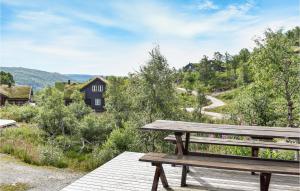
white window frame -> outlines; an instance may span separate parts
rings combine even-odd
[[[92,92],[95,92],[96,90],[96,85],[92,85]]]
[[[98,88],[99,92],[103,92],[103,85],[99,85]]]
[[[95,98],[95,106],[101,106],[102,102],[101,104],[101,99],[97,98]]]

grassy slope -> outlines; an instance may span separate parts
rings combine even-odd
[[[226,105],[211,109],[207,109],[206,111],[208,111],[220,113],[229,113],[229,112],[232,107],[234,101],[237,96],[242,90],[241,88],[237,88],[235,89],[231,89],[233,90],[226,91],[215,96],[213,96],[221,100],[226,103]]]

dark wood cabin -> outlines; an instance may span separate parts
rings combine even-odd
[[[64,91],[64,96],[65,104],[68,105],[73,102],[72,101],[71,96],[74,91],[77,90],[81,92],[85,103],[97,112],[103,112],[105,109],[105,104],[104,93],[106,89],[106,80],[101,77],[95,77],[95,78],[85,83],[71,83],[71,81],[65,82],[57,82],[55,85],[56,88],[62,91]]]
[[[32,87],[30,86],[12,85],[0,85],[0,106],[1,106],[5,105],[6,102],[10,104],[21,105],[31,102],[31,101],[33,94]]]
[[[95,78],[83,86],[79,91],[84,93],[84,100],[87,105],[88,105],[97,112],[101,112],[104,111],[105,102],[104,97],[104,93],[106,89],[106,83],[104,79],[100,77],[97,77]]]

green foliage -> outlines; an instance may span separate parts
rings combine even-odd
[[[128,86],[128,80],[127,78],[119,77],[111,77],[107,79],[109,81],[106,92],[106,105],[105,107],[107,111],[113,115],[115,122],[115,123],[117,127],[121,127],[122,126],[122,122],[127,121],[129,118],[128,114],[129,114],[131,108],[129,99],[129,95],[127,90]]]
[[[183,85],[184,87],[187,91],[187,92],[191,94],[192,91],[194,90],[195,84],[197,80],[197,73],[193,72],[186,72],[184,75],[183,81]]]
[[[178,97],[179,102],[180,106],[180,108],[193,107],[196,105],[197,101],[196,98],[197,100],[196,96],[188,94],[183,92],[184,93],[178,93],[177,97]]]
[[[250,68],[249,60],[251,53],[246,49],[242,49],[238,54],[233,56],[226,52],[224,55],[219,52],[215,52],[213,58],[211,59],[204,55],[202,59],[198,63],[194,63],[195,69],[187,71],[182,70],[176,74],[179,82],[187,89],[190,91],[194,89],[199,85],[204,86],[205,90],[214,91],[221,91],[230,89],[234,88],[238,86],[243,86],[248,84],[252,82],[252,75]]]
[[[15,82],[11,73],[2,71],[0,73],[0,84],[5,84],[10,85],[8,84],[12,85],[16,83]]]
[[[111,120],[106,116],[108,115],[101,115],[100,117],[93,114],[92,114],[85,116],[83,120],[80,123],[80,134],[83,140],[88,143],[90,144],[97,145],[101,145],[106,139],[114,127],[113,126]]]
[[[295,126],[295,112],[294,114],[295,103],[297,103],[300,97],[300,58],[299,54],[294,52],[294,46],[295,44],[294,39],[292,36],[293,32],[284,33],[280,30],[275,32],[270,30],[267,30],[263,39],[257,41],[257,48],[255,48],[252,56],[251,57],[251,62],[253,70],[255,73],[254,79],[257,86],[267,87],[268,91],[273,93],[279,97],[285,99],[286,104],[280,107],[286,107],[286,124],[291,127]],[[296,119],[298,121],[300,120]]]
[[[38,116],[37,119],[39,126],[51,135],[56,135],[75,134],[77,130],[76,128],[78,125],[75,115],[65,106],[63,97],[63,93],[62,93],[54,88],[46,88],[39,96],[38,101],[38,105],[40,105],[40,111]]]
[[[274,125],[276,121],[277,115],[275,112],[275,106],[273,101],[272,100],[272,94],[264,88],[253,85],[251,85],[244,89],[244,90],[239,96],[235,105],[237,113],[236,114],[237,118],[241,121],[251,125],[260,125],[264,126],[268,125],[270,126]]]
[[[207,104],[207,100],[205,96],[205,90],[203,86],[199,85],[197,88],[196,93],[197,91],[196,102],[196,106],[194,112],[194,116],[197,118],[201,119],[202,115],[201,113],[202,107],[203,107]]]
[[[241,86],[249,84],[252,80],[251,81],[252,76],[250,72],[250,67],[248,61],[250,57],[250,53],[247,48],[246,50],[245,48],[240,51],[238,56],[237,57],[239,62],[239,66],[240,66],[237,71],[238,72],[238,76],[237,83],[240,87]]]
[[[68,107],[70,113],[74,114],[76,119],[80,120],[85,116],[91,113],[92,113],[92,109],[86,105],[80,92],[78,91],[74,91],[71,96],[72,102]]]
[[[0,184],[0,190],[3,191],[25,191],[30,189],[31,188],[33,187],[31,186],[30,185],[26,183],[22,183],[18,182],[19,183],[7,184]]]
[[[145,66],[141,67],[140,71],[132,75],[130,79],[130,94],[134,97],[131,101],[132,106],[135,111],[142,114],[145,118],[146,123],[152,122],[158,118],[164,119],[168,118],[170,119],[175,116],[177,108],[176,98],[175,93],[175,89],[173,85],[174,79],[174,71],[169,68],[167,61],[161,54],[158,47],[155,47],[150,53],[150,59]]]
[[[38,114],[38,108],[28,104],[21,106],[6,104],[0,111],[0,118],[5,119],[9,119],[14,120],[18,122],[27,122],[25,123],[33,122],[35,118]]]
[[[44,140],[46,136],[45,132],[38,128],[25,125],[20,126],[22,127],[16,128],[11,128],[5,129],[1,132],[0,141],[0,152],[5,153],[11,154],[15,156],[25,162],[30,164],[39,165],[50,165],[58,167],[66,167],[65,159],[63,158],[63,154],[62,150],[51,145]]]

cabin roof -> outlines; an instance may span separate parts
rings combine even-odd
[[[29,99],[31,95],[32,87],[30,86],[17,85],[13,85],[10,87],[7,85],[0,85],[0,94],[1,94],[11,99]]]
[[[57,82],[55,83],[55,87],[59,90],[64,92],[64,99],[70,99],[73,92],[76,90],[80,91],[81,90],[88,86],[89,84],[98,79],[99,79],[105,83],[107,83],[107,82],[104,78],[100,77],[95,77],[88,81],[83,83],[72,83],[68,84],[67,82]]]
[[[107,81],[103,78],[99,76],[96,77],[83,84],[84,85],[80,88],[83,89],[89,85],[96,80],[100,80],[104,82],[105,83],[107,83]]]

